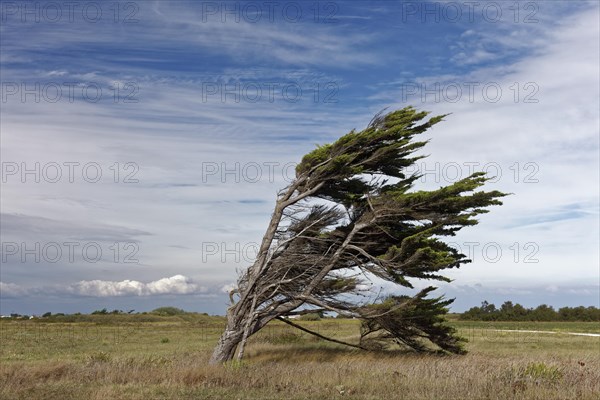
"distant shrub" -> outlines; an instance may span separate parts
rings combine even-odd
[[[303,321],[319,321],[321,318],[319,314],[317,313],[311,313],[303,315],[299,318],[299,319]]]
[[[167,338],[162,338],[161,341],[161,343],[168,343],[171,341]]]
[[[179,308],[173,307],[161,307],[152,311],[151,313],[157,315],[168,316],[181,315],[186,313],[185,311]]]

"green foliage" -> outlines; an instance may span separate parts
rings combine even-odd
[[[406,175],[405,170],[423,157],[413,154],[424,147],[428,141],[414,141],[415,137],[443,120],[445,115],[436,116],[422,122],[429,114],[409,107],[389,113],[377,115],[364,131],[352,131],[331,144],[318,147],[304,157],[296,169],[297,179],[308,183],[299,190],[310,190],[311,185],[322,185],[312,196],[343,205],[349,216],[347,223],[340,224],[344,217],[333,208],[315,206],[306,218],[294,221],[289,228],[293,232],[303,232],[303,237],[315,236],[319,241],[299,240],[297,250],[291,246],[300,256],[287,262],[299,265],[298,272],[316,262],[305,254],[325,254],[339,246],[352,228],[361,225],[361,229],[353,237],[352,243],[357,251],[348,251],[347,257],[342,257],[336,270],[347,266],[360,265],[363,271],[402,286],[412,288],[410,278],[451,281],[438,272],[451,268],[456,268],[471,261],[442,240],[442,236],[453,236],[463,227],[476,225],[478,215],[488,212],[487,207],[503,204],[498,199],[506,195],[498,191],[477,191],[488,179],[484,173],[476,173],[448,186],[429,191],[411,189],[420,175]],[[462,353],[462,340],[456,336],[454,330],[444,324],[444,316],[451,301],[438,298],[426,299],[425,295],[436,288],[430,287],[413,297],[393,296],[380,303],[356,308],[342,302],[342,310],[352,311],[364,321],[364,340],[374,345],[384,339],[390,339],[418,351],[426,351],[428,341],[444,351]],[[329,274],[316,288],[327,302],[335,295],[352,292],[361,282],[356,278],[343,278],[339,275]]]
[[[315,234],[323,238],[323,246],[315,250],[323,253],[353,226],[362,223],[368,224],[355,238],[355,242],[369,254],[379,261],[368,271],[379,277],[407,287],[412,287],[407,278],[449,280],[436,272],[449,268],[455,268],[470,261],[439,238],[443,236],[452,236],[463,227],[477,224],[476,216],[488,212],[487,207],[502,204],[498,199],[506,194],[496,191],[475,191],[488,181],[484,173],[476,173],[451,185],[432,191],[409,191],[419,175],[405,176],[406,168],[422,157],[409,156],[424,146],[426,142],[413,142],[413,137],[441,121],[444,116],[434,117],[423,123],[418,122],[427,116],[428,112],[417,112],[412,106],[381,116],[377,116],[368,128],[360,132],[353,131],[329,145],[319,147],[304,157],[297,169],[298,180],[305,176],[313,184],[319,182],[323,185],[313,196],[344,205],[350,215],[350,223],[327,231],[327,225],[332,224],[324,218],[331,218],[338,222],[342,217],[333,210],[318,205],[303,221],[293,223],[290,229],[297,232],[311,224],[315,225]],[[397,178],[397,183],[388,183],[389,178]],[[359,255],[358,260],[365,262],[374,261],[363,259]],[[356,282],[344,290],[356,287]],[[321,225],[314,223],[325,220]]]
[[[463,344],[466,340],[458,336],[456,329],[446,324],[444,316],[448,311],[447,307],[454,299],[431,298],[425,296],[436,288],[428,287],[413,297],[405,296],[391,296],[380,302],[362,307],[359,312],[363,320],[361,328],[361,343],[369,347],[380,348],[384,346],[381,342],[392,340],[398,344],[416,351],[436,351],[436,348],[428,347],[427,341],[438,347],[441,351],[460,354],[465,352]]]
[[[413,153],[423,147],[427,141],[413,142],[413,137],[425,131],[442,120],[444,115],[431,118],[426,122],[418,125],[418,122],[428,116],[428,112],[419,112],[409,107],[383,115],[377,115],[366,130],[358,132],[352,131],[331,144],[320,146],[304,156],[301,162],[296,168],[296,177],[310,176],[312,181],[325,180],[325,185],[317,196],[346,204],[350,204],[361,199],[362,195],[370,191],[371,185],[360,178],[359,174],[384,175],[401,179],[400,187],[411,183],[419,177],[406,177],[404,170],[423,156],[408,157]]]
[[[579,306],[574,308],[566,307],[560,308],[558,311],[558,320],[567,321],[595,321],[600,322],[600,309],[592,306],[588,307]]]

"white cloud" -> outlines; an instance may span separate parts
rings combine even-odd
[[[66,294],[79,296],[100,297],[139,296],[175,295],[207,294],[208,290],[188,277],[181,275],[175,275],[146,283],[134,280],[112,281],[97,280],[81,281],[71,285],[63,286],[57,285],[45,287],[32,287],[28,288],[12,283],[0,282],[0,295],[7,298],[12,297],[18,297],[28,295],[62,295]]]
[[[179,52],[178,46],[184,44],[187,52],[217,53],[238,60],[264,60],[289,65],[309,65],[346,66],[375,64],[379,59],[378,54],[365,47],[358,49],[356,45],[368,45],[374,41],[374,35],[343,28],[342,24],[313,24],[310,30],[300,30],[295,25],[280,19],[270,23],[253,23],[242,19],[234,23],[223,23],[220,18],[207,18],[204,22],[198,3],[171,2],[151,8],[140,7],[139,23],[126,26],[126,41],[115,38],[113,27],[93,24],[63,24],[59,30],[55,24],[38,24],[35,40],[3,44],[3,60],[16,58],[21,50],[52,49],[81,44],[81,34],[90,45],[99,45],[119,43],[122,49],[132,50],[130,54],[121,54],[120,59],[126,58],[132,61],[166,61],[160,50],[153,54],[137,55],[138,42],[152,43],[155,49]],[[11,34],[17,37],[27,34],[28,24],[18,24],[9,19]],[[94,69],[95,60],[87,64]]]
[[[26,289],[19,285],[11,283],[0,282],[0,297],[4,298],[17,297],[24,295],[28,292]]]
[[[99,297],[128,296],[144,296],[155,295],[178,294],[194,294],[206,292],[207,290],[187,277],[182,275],[176,275],[168,278],[163,278],[156,281],[145,283],[133,280],[115,281],[104,281],[100,280],[82,281],[68,287],[66,291],[77,295]]]
[[[220,290],[224,293],[229,294],[232,290],[237,288],[237,285],[234,283],[230,283],[222,286]]]

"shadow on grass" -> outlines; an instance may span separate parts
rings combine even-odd
[[[256,345],[248,351],[246,360],[253,362],[268,362],[287,363],[308,362],[331,362],[352,359],[371,360],[392,359],[400,357],[404,358],[411,357],[440,357],[441,355],[433,353],[417,353],[413,351],[400,349],[376,350],[369,351],[349,348],[341,346],[335,346],[319,344],[291,344],[289,345]]]

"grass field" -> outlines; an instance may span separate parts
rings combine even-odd
[[[489,322],[451,321],[468,341],[466,356],[420,355],[398,351],[378,352],[357,351],[317,339],[278,322],[272,324],[253,337],[244,362],[218,366],[207,366],[207,360],[224,324],[223,318],[192,314],[176,317],[148,317],[140,315],[94,316],[83,322],[0,321],[1,342],[0,355],[0,399],[330,399],[334,398],[383,399],[600,399],[600,337],[571,336],[561,333],[554,334],[498,331],[502,329],[600,333],[600,325],[596,323]],[[327,319],[300,324],[327,335],[350,341],[358,338],[358,322],[354,320]]]

